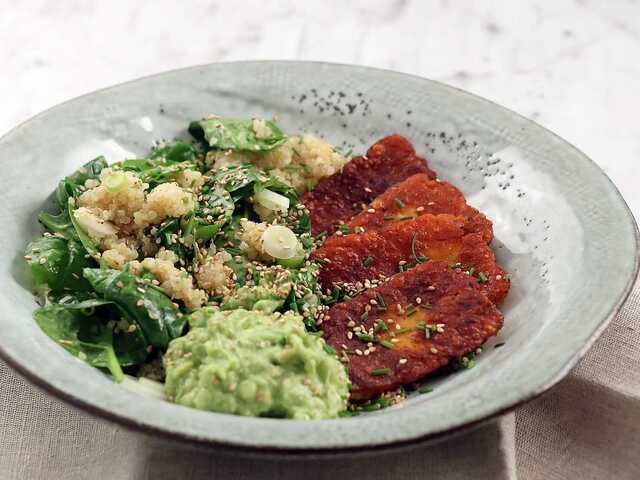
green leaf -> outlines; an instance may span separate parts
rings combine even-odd
[[[106,159],[102,155],[85,164],[72,174],[64,178],[59,184],[56,193],[56,197],[59,205],[62,210],[66,210],[69,197],[76,197],[81,193],[79,187],[82,187],[87,180],[92,179],[98,179],[101,171],[108,166]]]
[[[170,298],[161,290],[151,284],[143,282],[132,274],[110,269],[92,269],[88,268],[83,271],[84,277],[88,280],[96,291],[104,298],[112,301],[122,309],[135,323],[142,331],[150,344],[157,348],[165,349],[170,340],[181,335],[184,329],[185,321],[174,306]]]
[[[254,129],[254,121],[250,119],[236,119],[213,117],[193,122],[189,125],[189,131],[197,140],[205,142],[211,149],[244,151],[249,152],[264,152],[269,151],[281,145],[286,141],[286,137],[280,129],[274,122],[266,120],[265,123],[272,133],[264,138],[258,138]]]
[[[201,200],[195,212],[194,218],[195,222],[193,235],[194,234],[196,240],[208,240],[214,237],[225,225],[231,221],[235,206],[230,194],[225,190],[214,185],[212,188],[207,189],[206,193],[201,193]]]
[[[77,310],[69,309],[64,306],[54,304],[39,309],[34,312],[34,320],[46,334],[73,355],[93,366],[108,369],[117,383],[121,382],[124,377],[113,347],[113,334],[111,328],[104,324],[83,315]]]
[[[118,321],[123,318],[128,324],[136,326],[132,329],[119,329],[113,333],[113,344],[116,355],[121,366],[130,366],[139,365],[145,362],[148,356],[148,343],[143,333],[136,324],[115,302],[97,297],[95,292],[77,292],[67,293],[51,300],[69,310],[79,312],[86,316],[93,317],[97,314],[105,324],[109,320]]]
[[[164,160],[167,162],[175,162],[177,163],[190,161],[191,162],[195,162],[197,158],[197,152],[193,145],[183,142],[176,142],[156,149],[146,158],[149,160],[156,161]]]
[[[46,284],[54,292],[59,292],[65,290],[87,290],[90,286],[82,275],[83,268],[93,266],[94,262],[86,257],[86,252],[80,243],[74,240],[53,236],[48,237],[42,237],[30,243],[25,252],[26,261],[30,268],[34,282],[38,285]]]
[[[39,214],[38,219],[43,226],[52,233],[57,233],[68,239],[79,240],[78,236],[69,216],[68,210],[66,209],[57,215],[54,215],[44,211]]]

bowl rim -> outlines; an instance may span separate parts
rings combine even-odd
[[[454,86],[418,75],[389,69],[328,61],[274,60],[243,60],[206,63],[166,70],[104,87],[72,98],[54,105],[23,121],[0,136],[0,143],[33,121],[60,107],[97,94],[165,75],[231,65],[277,64],[286,65],[306,65],[360,70],[383,74],[389,74],[430,83],[459,94],[473,98],[517,118],[524,123],[542,131],[558,140],[594,167],[622,207],[632,227],[634,244],[633,267],[625,284],[618,294],[606,315],[589,335],[582,348],[574,352],[561,368],[548,380],[525,394],[518,400],[507,403],[475,418],[455,426],[400,440],[392,440],[370,445],[315,447],[317,448],[269,447],[203,438],[187,432],[168,431],[161,427],[142,422],[101,407],[52,384],[22,364],[0,345],[0,357],[13,369],[35,386],[79,409],[106,420],[122,425],[128,429],[201,448],[215,448],[216,452],[265,457],[320,457],[328,455],[340,455],[375,452],[390,452],[437,442],[479,427],[511,411],[543,394],[561,381],[585,355],[622,307],[632,290],[637,278],[640,267],[640,233],[635,217],[617,187],[595,161],[568,141],[541,125],[512,110],[493,101]]]

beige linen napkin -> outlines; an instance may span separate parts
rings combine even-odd
[[[640,281],[625,306],[586,357],[563,382],[545,395],[510,414],[475,430],[427,447],[417,447],[400,452],[319,460],[264,460],[253,458],[233,458],[184,449],[95,419],[48,396],[28,384],[4,364],[0,362],[0,479],[59,479],[72,480],[89,478],[122,479],[294,479],[422,479],[426,478],[511,480],[516,479],[592,479],[615,478],[619,480],[640,478],[640,329],[636,321],[640,312]]]

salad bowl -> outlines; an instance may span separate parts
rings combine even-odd
[[[468,428],[501,414],[545,392],[565,376],[604,329],[628,295],[638,270],[637,231],[634,219],[616,188],[599,168],[581,152],[546,129],[494,103],[437,82],[395,72],[337,64],[275,61],[210,64],[159,74],[102,90],[61,104],[20,125],[0,139],[0,159],[5,167],[0,190],[3,256],[0,296],[0,354],[7,363],[44,390],[96,415],[132,428],[209,448],[276,454],[315,454],[385,449],[429,441]],[[503,305],[504,327],[485,347],[474,367],[452,376],[430,378],[431,393],[411,396],[399,405],[349,418],[309,421],[243,417],[196,410],[137,395],[113,383],[107,376],[67,354],[42,333],[31,317],[36,305],[22,256],[27,243],[41,231],[35,214],[51,203],[57,180],[99,154],[112,161],[143,156],[158,141],[188,138],[185,124],[212,113],[232,117],[275,117],[286,132],[312,134],[359,154],[380,137],[394,133],[406,136],[442,179],[459,186],[470,204],[493,220],[495,235],[493,246],[500,264],[512,275],[511,294]]]

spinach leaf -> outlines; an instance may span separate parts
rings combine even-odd
[[[149,159],[142,160],[126,160],[121,163],[122,169],[137,172],[139,177],[143,182],[148,183],[151,189],[162,183],[172,181],[184,170],[190,169],[194,170],[198,169],[193,162],[188,161],[176,163],[159,164]]]
[[[100,322],[93,321],[76,310],[69,309],[64,306],[54,304],[36,310],[34,314],[35,321],[46,334],[73,355],[96,367],[107,368],[111,373],[115,381],[119,383],[123,380],[123,373],[113,347],[113,332],[108,326]]]
[[[197,158],[197,153],[195,149],[192,145],[181,142],[177,142],[154,150],[149,156],[143,159],[136,159],[124,160],[118,164],[125,170],[136,172],[143,181],[150,184],[150,189],[161,183],[174,180],[181,171],[188,169],[197,169],[195,162]]]
[[[119,326],[124,320],[124,327],[116,328],[113,334],[113,346],[120,365],[124,367],[138,365],[146,361],[148,354],[148,343],[142,331],[115,302],[97,297],[94,291],[88,292],[77,292],[67,293],[57,298],[53,295],[52,300],[67,309],[91,317],[95,321],[102,320],[104,324],[111,319]],[[128,325],[134,325],[133,329]],[[93,316],[97,315],[99,319]]]
[[[192,230],[185,231],[185,237],[191,233],[196,240],[206,241],[214,237],[222,228],[226,224],[230,222],[235,208],[235,204],[228,191],[221,188],[214,184],[213,186],[208,184],[203,187],[198,206],[193,217],[194,221]]]
[[[56,193],[56,198],[61,209],[66,210],[69,197],[76,197],[81,193],[80,189],[88,179],[98,179],[101,171],[108,166],[106,159],[102,155],[85,164],[77,170],[73,174],[66,177],[60,181]]]
[[[246,198],[261,190],[268,189],[282,194],[288,197],[293,205],[297,204],[299,200],[298,196],[294,189],[287,183],[277,178],[268,175],[264,173],[252,164],[243,164],[228,166],[220,169],[215,172],[212,177],[213,182],[227,191],[231,194],[232,199],[236,202],[241,199]]]
[[[96,291],[105,299],[111,300],[123,310],[143,332],[148,342],[155,347],[163,349],[167,347],[169,341],[181,335],[186,322],[169,297],[160,289],[148,283],[142,281],[129,273],[104,268],[100,269],[85,268],[83,272],[84,277],[88,280]]]
[[[49,231],[53,233],[57,233],[68,239],[79,240],[78,236],[69,216],[67,208],[57,215],[54,215],[44,211],[39,214],[38,219],[43,226]]]
[[[189,131],[196,139],[205,142],[211,149],[244,151],[253,152],[265,152],[273,149],[281,145],[286,141],[286,137],[280,129],[274,122],[266,120],[264,125],[271,131],[265,136],[258,136],[254,128],[254,119],[236,119],[211,117],[192,122],[189,127]]]
[[[156,149],[147,157],[149,160],[154,161],[164,160],[167,162],[184,162],[188,161],[195,162],[197,158],[197,152],[193,145],[183,142],[176,142]]]
[[[54,236],[40,237],[28,245],[25,256],[33,277],[34,282],[38,285],[47,284],[51,291],[58,292],[65,290],[88,290],[90,286],[82,275],[83,268],[94,266],[92,259],[86,257],[86,251],[78,241]]]

